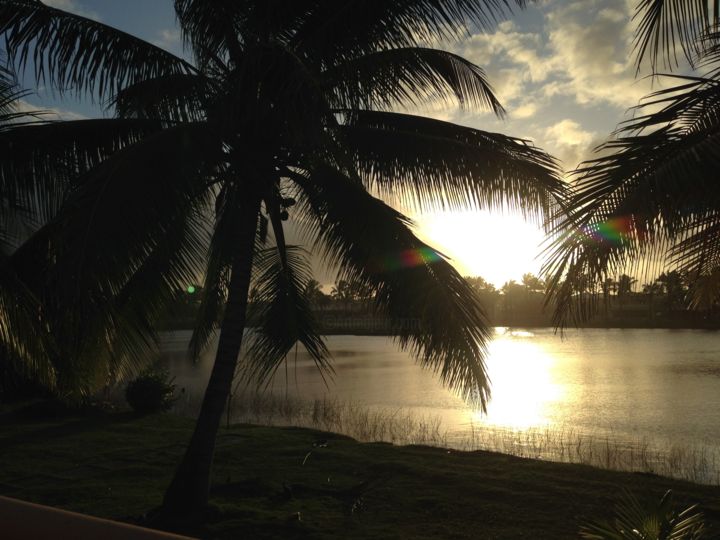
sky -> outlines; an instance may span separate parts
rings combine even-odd
[[[518,12],[489,32],[472,32],[466,39],[431,45],[457,53],[483,68],[509,116],[502,120],[483,110],[463,110],[453,103],[433,102],[413,111],[471,127],[526,138],[561,160],[566,171],[572,170],[579,162],[592,156],[593,149],[605,140],[642,97],[658,87],[658,81],[636,74],[632,49],[634,0],[541,0]],[[525,222],[520,216],[496,211],[472,211],[456,213],[418,213],[409,208],[404,208],[415,220],[419,236],[448,257],[463,275],[481,275],[498,286],[510,279],[519,280],[525,272],[538,272],[541,265],[540,246],[545,234],[536,224]],[[181,38],[170,0],[43,0],[47,4],[92,18],[135,35],[177,54],[183,55]],[[26,100],[33,105],[57,110],[64,119],[106,115],[98,105],[64,99],[61,103],[41,87]],[[327,282],[330,276],[321,276],[320,281]]]

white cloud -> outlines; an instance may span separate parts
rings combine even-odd
[[[159,37],[152,42],[154,44],[167,50],[177,50],[181,44],[181,35],[180,30],[176,28],[170,29],[163,29],[158,32]]]
[[[548,146],[552,149],[557,157],[562,160],[564,165],[567,170],[574,168],[578,163],[589,158],[593,150],[599,143],[598,134],[594,132],[585,130],[577,121],[570,119],[564,119],[545,129],[544,136]]]
[[[510,110],[509,114],[512,118],[519,119],[524,119],[532,117],[537,113],[538,107],[535,103],[525,103]]]
[[[628,4],[623,0],[588,0],[576,3],[556,2],[549,5],[546,17],[546,26],[554,60],[553,66],[558,77],[562,79],[563,84],[549,87],[548,91],[570,96],[580,105],[591,105],[603,103],[625,108],[635,105],[650,89],[650,80],[635,80],[635,66],[632,51],[633,28]]]
[[[96,12],[84,8],[78,0],[43,0],[43,3],[49,6],[79,15],[88,18],[100,21],[100,16]]]
[[[50,108],[32,104],[24,100],[17,101],[17,108],[18,112],[26,113],[29,115],[33,115],[40,120],[49,121],[54,121],[61,120],[68,121],[89,119],[88,117],[82,114],[70,110],[51,107]]]
[[[542,54],[544,48],[542,36],[538,33],[526,32],[520,32],[512,21],[507,21],[500,24],[496,32],[484,34],[476,34],[454,47],[455,52],[486,69],[491,76],[503,66],[516,68],[522,65],[523,71],[515,71],[515,75],[525,82],[543,82],[552,70],[553,59]]]

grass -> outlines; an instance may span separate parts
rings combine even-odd
[[[535,428],[516,430],[474,425],[461,433],[448,433],[438,416],[418,416],[401,409],[370,408],[353,402],[330,399],[308,401],[265,393],[254,393],[235,397],[231,409],[233,422],[267,425],[305,427],[344,434],[362,442],[388,442],[401,445],[416,444],[449,448],[468,451],[483,450],[530,458],[589,465],[617,471],[648,473],[712,485],[720,485],[720,445],[661,444],[639,437],[631,440],[610,435],[591,434],[583,433],[571,428]],[[190,416],[196,413],[194,405],[186,401],[179,404],[177,412]]]
[[[667,489],[673,489],[679,506],[699,502],[715,537],[720,537],[720,489],[646,474],[614,472],[577,464],[560,464],[483,451],[467,452],[420,446],[396,446],[385,443],[360,443],[347,437],[309,429],[235,425],[221,430],[214,471],[212,498],[213,511],[203,531],[183,531],[209,538],[485,538],[576,538],[580,522],[609,517],[623,489],[627,488],[643,500],[656,502]],[[15,410],[0,415],[0,494],[101,516],[135,522],[158,504],[192,428],[192,420],[170,415],[138,417],[127,413],[52,418]]]

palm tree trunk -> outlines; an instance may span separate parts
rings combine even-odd
[[[221,325],[218,348],[212,371],[195,428],[183,459],[176,471],[173,479],[165,494],[162,511],[169,516],[196,516],[206,508],[209,496],[212,463],[214,454],[216,438],[232,386],[242,342],[245,324],[259,203],[243,207],[241,226],[236,244],[238,248],[233,261],[225,314]]]

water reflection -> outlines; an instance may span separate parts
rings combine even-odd
[[[552,422],[554,405],[562,399],[565,389],[555,378],[556,360],[547,349],[547,344],[535,339],[532,332],[513,332],[500,329],[489,347],[488,370],[492,384],[492,398],[485,415],[476,411],[469,411],[469,419],[475,423],[515,429],[521,429],[546,426]]]
[[[374,410],[403,411],[422,417],[438,416],[452,437],[461,437],[471,429],[486,427],[520,430],[550,426],[563,429],[570,425],[576,432],[632,440],[645,436],[661,443],[716,444],[720,426],[720,336],[717,332],[652,330],[588,330],[572,332],[563,341],[549,328],[530,332],[499,329],[489,348],[488,369],[492,382],[492,398],[486,415],[480,414],[442,386],[433,374],[421,368],[388,337],[330,336],[327,344],[335,354],[336,377],[327,387],[308,356],[301,350],[290,358],[287,373],[281,368],[269,390],[272,394],[308,400],[335,399],[354,402]],[[190,333],[167,335],[166,357],[187,400],[198,402],[206,384],[214,352],[211,347],[195,367],[185,359],[184,348]]]

